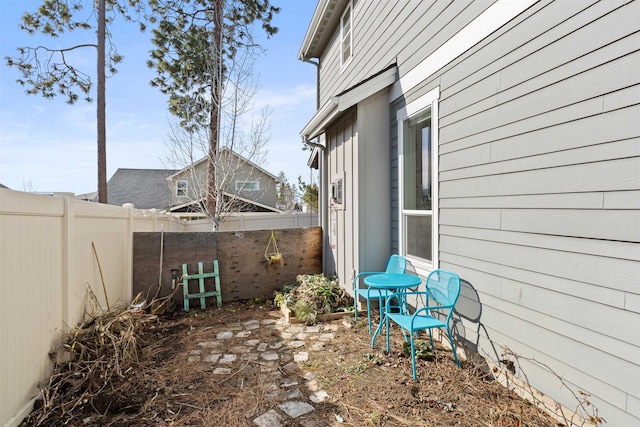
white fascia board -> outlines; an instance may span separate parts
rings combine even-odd
[[[498,0],[487,9],[414,68],[397,81],[392,88],[390,96],[391,103],[424,81],[465,52],[540,0]]]
[[[302,138],[313,139],[324,131],[326,125],[336,117],[341,112],[372,96],[396,82],[397,70],[395,66],[389,69],[339,96],[332,97],[318,110],[314,116],[300,133]]]
[[[396,82],[397,71],[397,67],[392,67],[383,73],[358,86],[338,97],[338,111],[344,111],[351,107],[375,94]]]
[[[298,59],[302,61],[308,59],[307,54],[313,40],[317,35],[320,23],[326,12],[327,8],[330,3],[330,0],[320,0],[317,5],[308,28],[306,33],[301,47],[298,54]]]
[[[300,135],[303,139],[312,139],[314,138],[324,131],[325,126],[339,113],[337,102],[335,98],[331,98],[318,110],[304,128],[301,130]]]

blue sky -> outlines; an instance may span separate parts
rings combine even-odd
[[[88,193],[97,189],[96,104],[80,101],[69,107],[62,98],[46,99],[28,94],[14,81],[20,77],[16,70],[5,65],[5,56],[18,57],[17,47],[34,45],[61,46],[69,45],[64,37],[55,40],[40,36],[30,36],[19,29],[20,19],[24,12],[36,10],[43,0],[0,0],[0,127],[0,182],[11,189],[23,191]],[[315,67],[297,60],[297,55],[317,2],[310,0],[271,0],[283,10],[273,19],[280,32],[270,39],[260,39],[267,53],[257,61],[256,68],[260,81],[260,90],[255,99],[256,106],[267,104],[271,107],[271,137],[265,169],[276,175],[283,170],[292,184],[300,174],[305,182],[310,180],[310,172],[306,165],[310,152],[301,150],[299,132],[315,112]],[[119,22],[113,30],[114,43],[125,59],[118,67],[119,72],[107,80],[107,180],[119,168],[163,168],[171,166],[166,164],[168,120],[167,98],[148,84],[154,73],[145,65],[151,46],[150,33],[139,33],[136,24]],[[87,49],[73,57],[74,65],[95,77],[95,50]],[[78,34],[83,41],[95,42],[94,35],[89,31]]]

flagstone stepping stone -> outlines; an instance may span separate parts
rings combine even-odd
[[[287,400],[294,399],[303,398],[303,395],[300,390],[299,387],[293,387],[292,389],[291,387],[285,397]]]
[[[221,356],[222,355],[217,353],[213,353],[208,355],[204,358],[204,362],[212,363],[216,363],[219,359]]]
[[[292,362],[289,363],[283,366],[283,370],[287,372],[288,373],[296,373],[299,369],[298,365],[296,363]]]
[[[217,334],[216,338],[219,340],[232,338],[233,336],[233,332],[231,331],[225,331]]]
[[[260,427],[281,427],[283,419],[281,415],[280,415],[274,410],[272,409],[258,417],[253,420],[254,424]]]
[[[313,402],[316,403],[322,403],[329,396],[327,392],[323,390],[318,390],[310,395],[309,399]]]
[[[279,355],[275,352],[265,352],[260,355],[264,360],[271,361],[277,360],[279,359]]]
[[[226,364],[230,364],[236,361],[237,357],[237,355],[233,354],[225,354],[219,361],[219,363]]]
[[[297,362],[304,362],[308,361],[309,355],[309,353],[307,352],[302,352],[294,354],[294,361]]]
[[[335,334],[331,333],[323,333],[319,338],[319,340],[324,341],[329,341],[334,339],[335,338]]]
[[[289,401],[282,404],[278,405],[278,409],[279,408],[288,415],[293,418],[296,418],[311,412],[315,410],[313,406],[305,402],[297,401]]]

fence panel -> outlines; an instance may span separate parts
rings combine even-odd
[[[247,214],[228,215],[219,227],[218,231],[247,231],[277,229],[302,228],[318,226],[318,214],[316,213],[246,213]],[[191,232],[205,232],[212,231],[212,223],[208,220],[196,220],[186,222],[184,226],[184,231]]]
[[[0,425],[15,426],[31,410],[38,383],[49,375],[52,365],[48,357],[49,350],[59,343],[62,331],[82,321],[85,309],[91,310],[87,286],[92,289],[102,308],[106,309],[108,299],[110,305],[127,302],[131,298],[133,216],[135,211],[131,209],[80,201],[67,197],[53,197],[0,189],[0,268],[3,273],[0,277],[0,408]]]
[[[36,385],[50,374],[52,366],[47,354],[60,340],[62,332],[82,321],[85,309],[90,310],[88,287],[92,290],[103,310],[116,304],[128,302],[132,296],[133,231],[159,232],[212,231],[211,223],[207,220],[186,222],[151,210],[138,210],[128,207],[111,206],[76,200],[71,196],[53,197],[0,189],[0,313],[0,425],[15,427],[31,409],[38,390]],[[232,217],[224,230],[237,231],[302,227],[317,225],[317,214],[247,214]]]
[[[65,227],[64,220],[65,204],[63,199],[39,196],[5,190],[0,190],[0,287],[0,418],[0,423],[4,425],[21,410],[36,392],[37,382],[49,376],[51,365],[47,355],[56,339],[57,331],[63,324],[64,280],[63,266],[64,260],[61,238]]]

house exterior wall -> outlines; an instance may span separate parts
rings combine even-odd
[[[391,249],[391,238],[389,227],[391,215],[390,170],[389,166],[391,157],[389,145],[389,132],[390,121],[388,117],[389,106],[388,101],[388,90],[384,90],[377,94],[367,99],[357,105],[358,125],[358,137],[356,145],[358,160],[354,166],[354,176],[357,180],[357,184],[353,190],[357,206],[356,215],[359,232],[357,243],[354,248],[357,263],[354,267],[356,272],[365,271],[379,271],[386,265]]]
[[[389,256],[391,238],[388,227],[391,211],[389,167],[390,158],[388,129],[390,121],[382,119],[389,116],[388,91],[386,90],[360,103],[345,114],[326,132],[328,168],[328,184],[332,189],[337,180],[343,179],[342,203],[337,202],[330,191],[327,203],[330,208],[329,219],[327,227],[331,254],[326,273],[331,274],[336,273],[339,279],[348,291],[356,273],[362,271],[380,271],[384,266]]]
[[[507,347],[520,355],[531,356],[552,368],[571,388],[592,394],[591,400],[609,422],[620,426],[640,423],[640,334],[636,325],[640,324],[640,223],[638,211],[640,207],[640,106],[640,60],[637,24],[640,15],[637,3],[619,7],[621,2],[541,2],[436,74],[407,97],[408,102],[439,85],[440,213],[440,267],[457,272],[477,290],[482,304],[482,328],[461,318],[460,336],[482,354],[496,361],[502,356],[493,349]],[[522,366],[532,386],[570,408],[573,398],[550,373],[535,363],[524,362]]]
[[[221,151],[220,155],[221,159],[218,172],[219,182],[226,192],[230,194],[237,194],[243,198],[275,208],[276,204],[276,181],[273,177],[236,156],[231,154],[227,151]],[[197,164],[194,171],[185,170],[171,178],[172,186],[173,206],[200,199],[206,190],[207,161],[202,161]],[[258,181],[260,185],[260,190],[246,190],[236,191],[236,181]],[[176,185],[179,180],[186,180],[188,187],[186,196],[177,196]]]
[[[622,1],[535,1],[470,47],[406,90],[399,81],[392,89],[389,132],[391,215],[391,252],[399,252],[398,191],[398,111],[430,91],[438,88],[439,200],[439,267],[456,271],[477,294],[482,316],[473,322],[460,316],[456,321],[457,339],[493,362],[500,361],[502,346],[549,366],[553,374],[534,361],[519,360],[530,384],[567,407],[575,408],[576,400],[558,380],[557,373],[570,388],[591,394],[590,398],[610,425],[635,425],[640,423],[640,158],[640,34],[640,2]],[[427,58],[492,6],[510,3],[502,1],[410,2],[357,1],[354,5],[354,60],[340,71],[336,32],[320,58],[320,104],[396,60],[400,79],[410,75]],[[354,207],[361,214],[366,184],[359,183]],[[358,124],[357,145],[367,144],[362,123]],[[364,164],[351,165],[360,173]]]
[[[330,254],[330,265],[335,265],[335,271],[324,271],[329,274],[335,273],[348,290],[346,283],[352,280],[356,262],[356,244],[359,234],[357,223],[354,193],[357,176],[354,171],[357,154],[356,148],[357,140],[357,116],[355,107],[342,116],[326,133],[328,186],[331,188],[339,180],[343,181],[342,198],[342,204],[334,198],[333,191],[329,191],[329,218],[327,226]]]
[[[340,63],[340,46],[338,42],[339,32],[334,32],[330,42],[320,58],[320,82],[319,89],[321,106],[330,98],[395,62],[402,66],[400,74],[412,68],[422,59],[438,47],[452,35],[469,22],[494,1],[487,0],[458,0],[454,2],[437,1],[433,2],[419,1],[392,2],[381,0],[354,0],[353,9],[353,60],[341,70]]]

